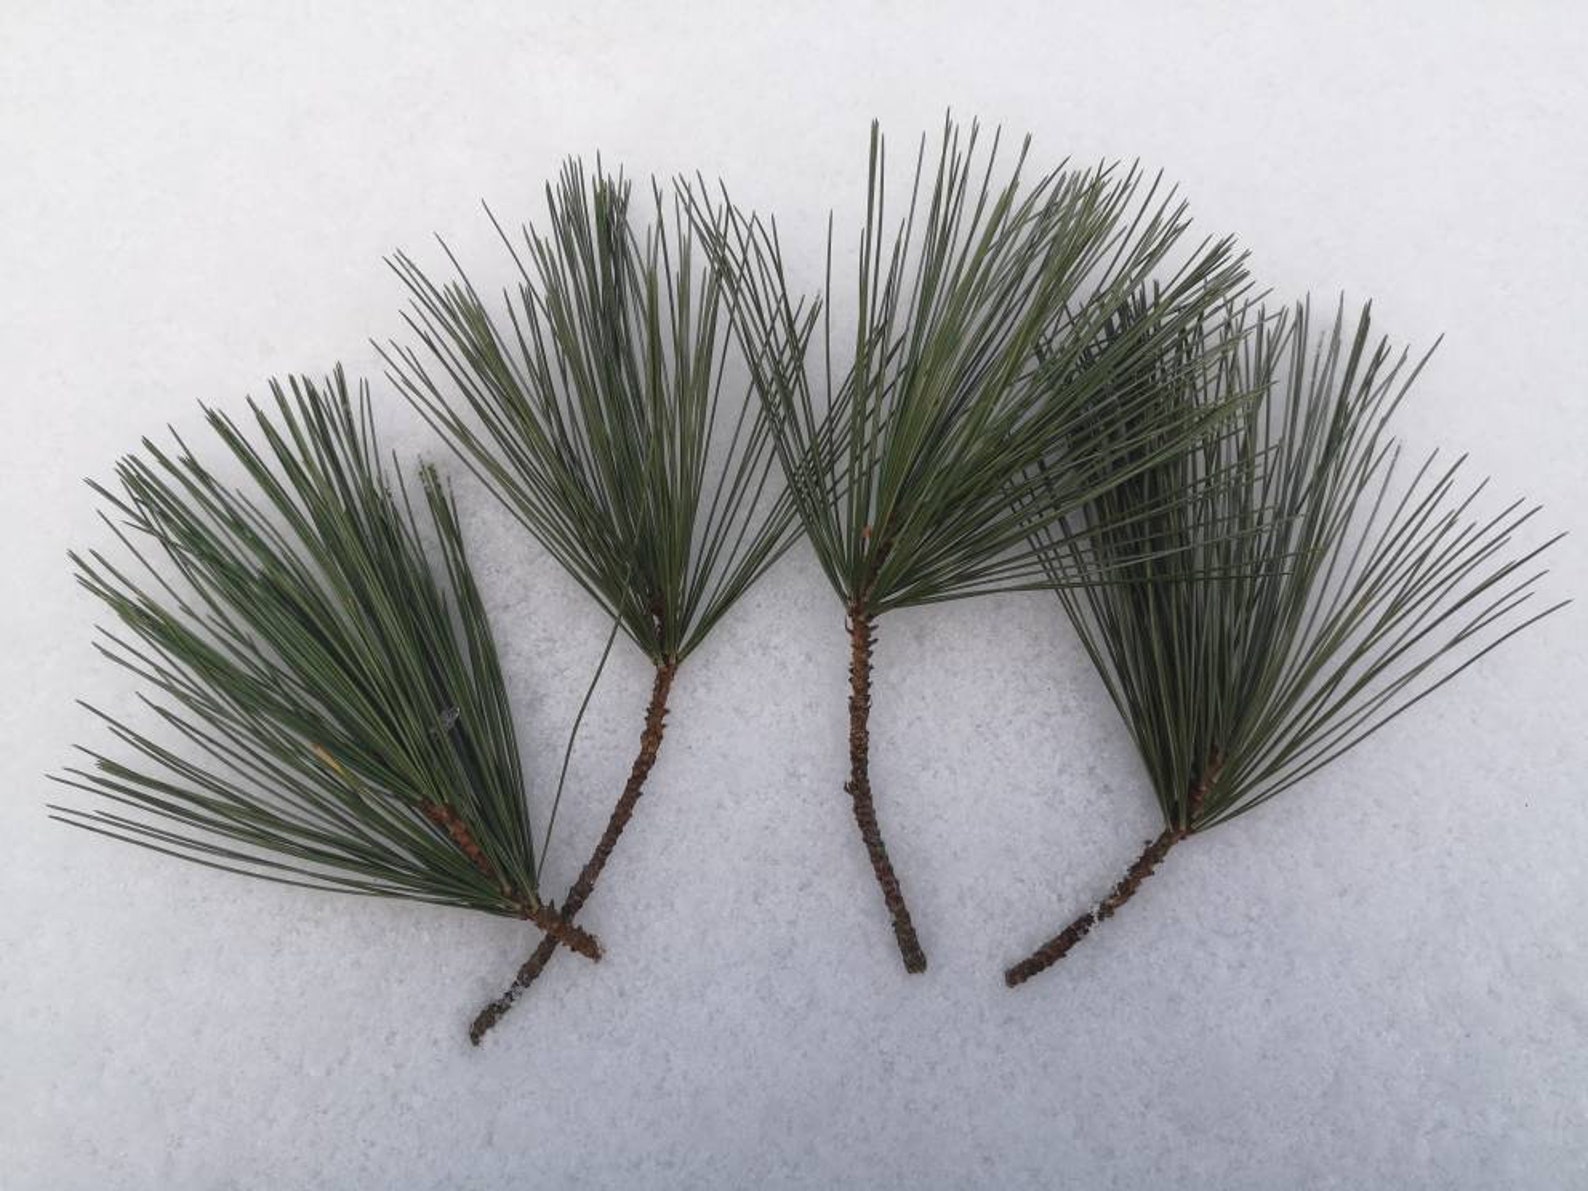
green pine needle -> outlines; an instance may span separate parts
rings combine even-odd
[[[1151,357],[1248,284],[1231,240],[1202,244],[1159,286],[1155,319],[1093,350],[1112,312],[1150,276],[1167,268],[1188,227],[1185,205],[1137,168],[1058,169],[1026,185],[1024,144],[1007,179],[997,184],[998,137],[981,161],[976,126],[964,135],[949,121],[931,167],[923,138],[906,213],[889,237],[884,140],[873,125],[865,223],[861,234],[852,364],[834,381],[834,329],[815,307],[792,301],[775,226],[738,213],[726,196],[715,207],[701,185],[690,189],[690,203],[736,282],[735,313],[804,527],[832,586],[847,605],[878,614],[901,607],[1044,584],[1073,554],[1054,555],[1039,530],[1086,502],[1105,461],[1083,451],[1076,427],[1096,424],[1100,408],[1155,446],[1131,464],[1146,469],[1194,438],[1222,409],[1186,409],[1143,391],[1134,403],[1110,399],[1112,377]],[[825,340],[814,380],[806,351],[820,317]],[[1098,434],[1116,484],[1132,473],[1117,466],[1119,445]],[[829,231],[828,314],[833,289]]]
[[[732,338],[723,277],[702,261],[685,211],[653,191],[654,219],[641,235],[630,224],[630,183],[597,169],[591,179],[571,160],[555,189],[547,189],[548,231],[524,229],[521,247],[495,225],[519,275],[516,293],[503,293],[503,315],[495,318],[459,266],[456,280],[436,285],[404,254],[390,262],[412,295],[407,320],[421,348],[392,344],[383,351],[395,384],[501,500],[657,664],[682,661],[796,537],[792,502],[773,485],[775,464],[768,426],[746,391],[736,401],[724,391]]]
[[[1143,387],[1122,398],[1113,378],[1138,366],[1247,286],[1247,273],[1230,240],[1200,244],[1178,268],[1170,262],[1188,227],[1184,204],[1134,167],[1055,171],[1026,184],[1027,141],[1005,180],[998,182],[998,138],[981,158],[976,125],[965,135],[948,119],[931,171],[922,139],[905,214],[890,230],[885,145],[877,124],[872,126],[865,225],[860,236],[852,361],[835,380],[830,230],[825,303],[793,300],[775,225],[740,213],[726,194],[714,200],[702,183],[680,188],[733,290],[732,310],[784,475],[813,550],[846,611],[850,630],[850,799],[907,971],[922,972],[928,964],[882,834],[869,777],[871,674],[876,619],[892,609],[1058,582],[1082,582],[1099,577],[1078,549],[1063,550],[1051,529],[1096,494],[1099,476],[1115,487],[1177,453],[1228,411],[1220,407],[1189,409]],[[1151,321],[1097,344],[1115,309],[1147,280],[1165,272]],[[823,342],[817,368],[808,359],[819,320]]]
[[[778,485],[774,445],[766,418],[747,387],[735,397],[726,384],[735,349],[725,277],[696,247],[697,235],[681,199],[668,205],[653,185],[651,222],[640,232],[630,223],[630,184],[597,168],[592,178],[570,160],[555,188],[547,187],[547,230],[523,229],[520,246],[491,218],[519,276],[494,316],[449,252],[457,278],[437,285],[402,253],[390,262],[412,297],[406,320],[420,345],[382,348],[392,379],[484,483],[651,659],[657,669],[637,755],[605,830],[562,905],[569,916],[582,909],[632,815],[662,743],[672,677],[732,606],[798,537],[792,498]],[[470,1032],[477,1044],[543,970],[556,948],[549,939],[525,962],[507,993],[483,1010]]]
[[[1463,459],[1428,458],[1406,478],[1385,424],[1424,364],[1372,338],[1367,308],[1351,327],[1342,311],[1316,341],[1306,305],[1292,319],[1238,311],[1211,332],[1224,346],[1214,373],[1194,373],[1173,365],[1146,380],[1193,410],[1222,402],[1227,392],[1265,392],[1239,423],[1098,497],[1053,540],[1114,568],[1125,583],[1060,590],[1060,597],[1145,761],[1168,828],[1190,833],[1230,821],[1307,778],[1517,633],[1563,605],[1538,606],[1533,591],[1544,573],[1534,562],[1555,539],[1527,549],[1516,540],[1538,510],[1517,501],[1490,515],[1477,512],[1484,482],[1467,482]],[[1140,298],[1117,313],[1108,334],[1131,334],[1131,324],[1156,317]],[[1112,434],[1116,426],[1101,421],[1081,434]],[[1135,523],[1122,544],[1116,526]]]
[[[295,885],[404,898],[516,916],[542,918],[529,814],[512,719],[490,629],[469,568],[452,498],[430,468],[422,470],[423,509],[383,470],[365,392],[354,402],[340,369],[322,386],[294,378],[288,391],[273,383],[274,409],[251,405],[256,438],[219,411],[206,410],[207,422],[248,477],[246,489],[227,486],[178,439],[175,455],[149,442],[117,466],[120,491],[92,484],[112,509],[109,523],[148,577],[95,551],[72,555],[80,583],[110,608],[125,631],[106,631],[100,650],[150,687],[149,706],[179,740],[165,745],[117,717],[98,712],[132,760],[84,749],[94,764],[56,779],[98,797],[97,809],[51,808],[62,821],[202,864]]]

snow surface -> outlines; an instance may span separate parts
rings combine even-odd
[[[497,265],[479,198],[509,218],[532,214],[565,152],[601,153],[638,176],[698,168],[779,217],[791,259],[814,282],[827,209],[852,230],[862,207],[867,119],[881,116],[901,159],[945,109],[1036,133],[1038,160],[1138,156],[1183,184],[1206,231],[1236,230],[1279,295],[1374,296],[1380,326],[1417,346],[1448,335],[1400,426],[1413,445],[1470,449],[1501,492],[1542,499],[1551,525],[1578,531],[1585,504],[1585,14],[1579,5],[908,4],[71,4],[9,0],[0,21],[0,409],[4,412],[0,860],[0,1188],[998,1187],[1588,1187],[1587,660],[1575,607],[1501,653],[1304,788],[1176,853],[1132,905],[1044,978],[1009,993],[1000,969],[1102,893],[1157,825],[1132,753],[1050,598],[1008,597],[887,617],[881,628],[873,742],[880,813],[932,964],[922,978],[903,974],[843,796],[845,643],[840,612],[807,553],[790,555],[679,676],[670,733],[645,800],[586,915],[609,949],[600,967],[562,958],[480,1051],[463,1028],[530,946],[518,927],[473,914],[299,892],[212,873],[67,831],[41,811],[73,742],[102,739],[74,697],[124,709],[134,691],[88,648],[97,608],[73,587],[63,552],[106,540],[82,482],[166,423],[196,433],[200,399],[233,409],[277,372],[375,369],[368,338],[397,333],[400,292],[380,258],[440,231],[471,261]],[[537,789],[553,783],[565,730],[606,631],[601,615],[479,490],[461,486]],[[644,661],[620,649],[600,689],[578,753],[551,869],[560,888],[585,855],[628,766],[648,685]],[[385,385],[378,386],[387,442],[455,466]],[[1581,533],[1556,549],[1550,592],[1588,594]]]

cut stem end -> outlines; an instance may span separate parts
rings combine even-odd
[[[1167,828],[1154,840],[1150,842],[1125,875],[1101,902],[1075,920],[1025,959],[1005,971],[1005,982],[1008,987],[1015,988],[1057,963],[1100,922],[1111,916],[1135,894],[1141,885],[1164,859],[1172,847],[1189,834],[1185,828]]]

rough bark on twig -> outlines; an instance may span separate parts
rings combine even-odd
[[[1169,828],[1148,844],[1124,877],[1100,903],[1074,921],[1024,960],[1006,970],[1004,979],[1010,988],[1016,987],[1059,961],[1101,921],[1111,916],[1134,895],[1140,885],[1162,861],[1172,847],[1187,834],[1182,828]]]
[[[629,778],[595,849],[562,903],[562,921],[569,924],[593,891],[596,882],[634,810],[656,758],[663,738],[668,699],[677,664],[669,660],[658,665],[638,753],[633,763]],[[549,933],[521,968],[506,992],[480,1012],[472,1024],[469,1033],[471,1042],[477,1046],[540,974],[555,953],[560,941]]]
[[[473,833],[451,807],[444,807],[438,802],[420,802],[419,809],[424,816],[452,838],[457,847],[480,872],[487,876],[518,909],[518,916],[528,923],[533,923],[567,948],[595,961],[600,961],[600,942],[589,932],[564,920],[554,906],[515,891],[497,875],[497,871]]]
[[[871,661],[875,635],[874,621],[860,603],[849,607],[849,629],[851,640],[849,728],[850,779],[845,787],[852,799],[855,818],[891,919],[901,957],[908,973],[924,972],[926,962],[899,883],[882,838],[869,779],[869,719],[871,700]]]
[[[1006,970],[1005,981],[1013,989],[1058,962],[1100,922],[1110,917],[1135,894],[1144,880],[1151,875],[1173,846],[1194,832],[1205,799],[1223,764],[1222,754],[1214,749],[1203,772],[1191,785],[1186,802],[1184,821],[1179,825],[1167,828],[1154,840],[1150,842],[1125,875],[1101,902],[1075,920],[1024,960]]]
[[[463,820],[451,808],[435,802],[422,802],[419,807],[424,816],[446,833],[476,868],[490,880],[497,881],[497,875],[493,866]]]
[[[496,882],[504,894],[513,899],[520,916],[577,953],[598,962],[603,954],[598,940],[588,932],[569,922],[552,906],[513,892],[506,882],[500,880],[494,867],[464,821],[450,808],[436,802],[425,802],[420,805],[421,812],[434,824],[445,831],[463,853],[483,875]]]
[[[602,949],[598,939],[582,928],[571,922],[550,903],[541,903],[537,905],[526,905],[521,908],[521,916],[541,929],[545,934],[546,938],[562,945],[596,962],[602,958]]]

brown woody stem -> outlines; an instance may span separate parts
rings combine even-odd
[[[857,602],[849,607],[849,629],[851,641],[849,729],[850,778],[845,787],[852,799],[855,818],[892,922],[897,944],[907,972],[924,972],[927,961],[916,934],[903,894],[881,835],[869,779],[869,717],[871,701],[871,661],[875,635],[874,622],[865,607]]]
[[[481,873],[493,881],[497,880],[497,875],[487,856],[474,838],[467,825],[450,807],[434,802],[422,802],[419,808],[428,820],[447,833],[459,849]]]
[[[658,753],[663,738],[668,697],[677,666],[676,662],[668,660],[658,665],[638,752],[632,766],[629,778],[594,851],[566,896],[561,909],[561,922],[569,924],[591,894],[602,870],[633,813]],[[560,940],[549,932],[518,972],[505,993],[482,1010],[471,1025],[468,1037],[476,1046],[511,1008],[524,991],[535,981],[556,952]]]
[[[569,921],[552,904],[542,903],[534,906],[525,905],[521,910],[521,916],[542,930],[548,940],[552,940],[597,963],[602,957],[602,949],[599,940],[579,926]]]
[[[1224,763],[1222,751],[1213,749],[1201,774],[1194,780],[1188,792],[1182,825],[1167,828],[1154,840],[1149,843],[1121,880],[1099,904],[1078,918],[1024,960],[1006,970],[1005,981],[1013,989],[1058,962],[1100,922],[1110,917],[1136,893],[1142,883],[1163,861],[1172,847],[1194,832],[1205,800]]]
[[[603,954],[597,939],[586,931],[564,920],[555,907],[519,896],[513,899],[520,916],[580,954],[598,962]],[[422,802],[419,809],[429,820],[447,833],[457,846],[482,874],[497,883],[505,895],[512,897],[512,891],[505,881],[499,879],[495,869],[463,819],[451,808],[435,802]]]
[[[1006,970],[1004,979],[1010,988],[1016,987],[1059,961],[1101,921],[1111,916],[1134,895],[1141,884],[1163,860],[1171,848],[1188,834],[1180,828],[1168,828],[1147,846],[1123,878],[1098,905],[1078,918],[1024,960]]]

